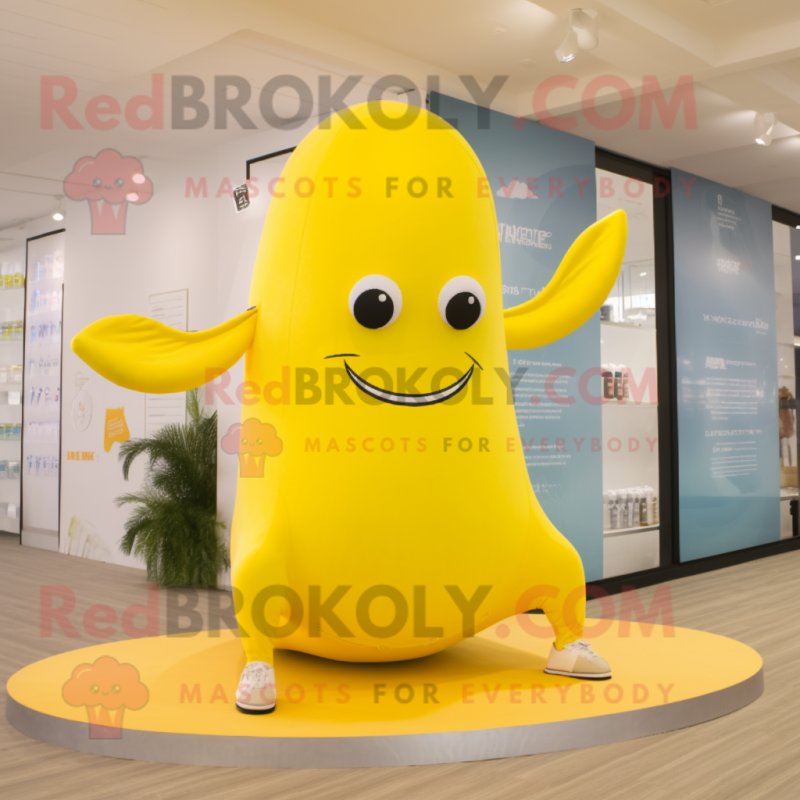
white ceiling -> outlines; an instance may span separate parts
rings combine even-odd
[[[146,159],[179,159],[211,151],[215,145],[246,137],[269,138],[256,101],[261,88],[273,75],[298,74],[316,88],[318,74],[332,74],[335,88],[348,73],[365,77],[350,99],[361,100],[380,76],[400,73],[423,87],[429,74],[439,76],[442,91],[470,99],[458,75],[474,75],[483,86],[495,75],[510,76],[493,108],[533,119],[531,100],[535,88],[548,77],[570,74],[579,80],[576,90],[555,89],[548,100],[551,113],[577,116],[575,132],[607,148],[661,165],[677,167],[747,191],[800,213],[800,54],[800,2],[793,0],[625,0],[583,1],[599,15],[600,45],[568,64],[558,64],[553,53],[566,33],[567,17],[575,0],[406,0],[402,4],[376,0],[225,0],[0,0],[0,229],[51,212],[76,152],[92,153],[109,145]],[[247,109],[260,131],[202,129],[185,131],[166,130],[137,132],[124,125],[112,131],[69,130],[57,119],[54,130],[40,129],[39,88],[41,75],[67,75],[77,82],[79,109],[93,96],[107,93],[121,100],[149,91],[152,71],[166,74],[169,112],[169,75],[188,74],[202,76],[210,93],[214,75],[241,75],[253,89]],[[580,93],[593,77],[610,74],[624,78],[638,96],[643,76],[654,74],[668,91],[681,75],[693,76],[698,114],[698,129],[686,130],[682,113],[672,130],[664,130],[657,118],[651,130],[639,130],[637,113],[621,130],[600,130],[586,122],[580,108]],[[775,112],[780,122],[778,136],[768,148],[754,145],[754,113]],[[597,99],[600,113],[610,117],[619,107],[619,96],[612,92]],[[275,104],[283,110],[297,107],[289,92],[283,89]],[[313,114],[326,114],[315,90]]]

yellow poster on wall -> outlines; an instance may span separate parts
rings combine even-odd
[[[115,409],[106,409],[104,431],[104,448],[105,452],[109,452],[114,442],[124,442],[130,440],[130,432],[126,421],[123,407]]]

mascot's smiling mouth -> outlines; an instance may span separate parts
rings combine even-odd
[[[345,368],[352,381],[366,394],[374,398],[390,404],[406,406],[426,406],[443,402],[454,396],[466,386],[472,376],[474,369],[474,365],[456,382],[436,392],[419,394],[407,394],[391,392],[371,384],[356,374],[345,360]]]
[[[466,353],[474,363],[465,374],[454,383],[435,392],[415,394],[409,394],[393,392],[374,385],[359,376],[345,360],[344,365],[348,375],[355,385],[369,396],[386,403],[397,405],[414,407],[427,406],[443,402],[458,394],[461,390],[465,388],[472,376],[476,365],[481,369],[481,365],[471,356]],[[342,353],[325,357],[330,358],[348,356],[359,357],[354,353]]]

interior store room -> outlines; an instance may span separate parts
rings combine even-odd
[[[297,0],[4,0],[0,5],[0,516],[0,792],[7,798],[457,798],[795,800],[799,780],[796,723],[800,709],[800,484],[797,414],[800,331],[800,6],[791,0],[603,0],[581,7],[559,0],[442,0],[436,3]]]

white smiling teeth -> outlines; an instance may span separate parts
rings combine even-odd
[[[350,378],[362,391],[370,396],[391,404],[410,406],[425,406],[440,403],[454,396],[465,387],[474,372],[474,365],[457,381],[451,385],[437,392],[422,394],[404,394],[387,391],[371,384],[356,374],[345,360],[345,368]]]

